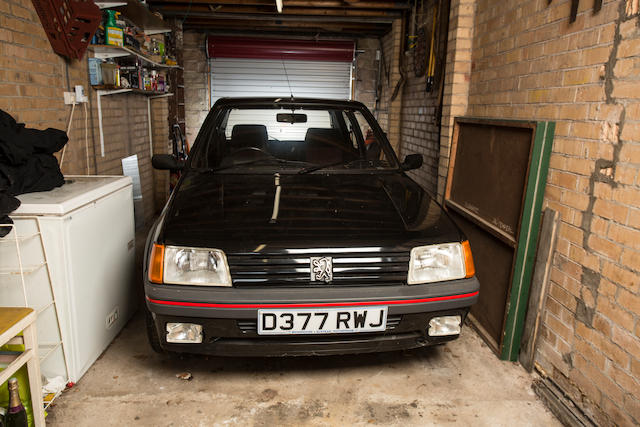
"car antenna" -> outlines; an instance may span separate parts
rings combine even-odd
[[[285,63],[283,58],[281,56],[281,60],[285,74],[289,89],[291,98],[292,102],[294,98],[294,97],[290,82],[288,76]]]

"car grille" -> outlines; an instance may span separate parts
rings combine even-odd
[[[329,253],[316,253],[300,255],[292,255],[236,254],[227,255],[233,286],[237,287],[250,286],[280,286],[284,287],[301,286],[317,286],[321,287],[330,286],[360,286],[383,285],[397,285],[406,284],[409,260],[409,252],[395,253],[362,253],[337,254]],[[311,256],[331,256],[333,264],[333,279],[329,283],[310,281],[310,260]]]
[[[244,320],[238,320],[237,325],[240,330],[244,332],[257,332],[257,320],[249,319]],[[398,326],[402,319],[402,315],[391,315],[387,317],[386,331],[392,331]]]

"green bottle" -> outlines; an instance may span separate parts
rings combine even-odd
[[[108,45],[123,46],[123,30],[117,25],[116,20],[116,16],[119,12],[112,10],[107,10],[107,19],[105,25],[105,43]]]
[[[27,427],[28,425],[26,411],[20,399],[18,382],[16,378],[10,378],[8,382],[9,396],[9,406],[5,421],[6,427]]]

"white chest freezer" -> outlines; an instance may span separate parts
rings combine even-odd
[[[15,223],[15,231],[18,236],[28,235],[34,231],[35,216],[39,219],[42,237],[47,256],[60,319],[60,326],[69,368],[69,380],[78,381],[119,332],[131,316],[136,305],[134,276],[135,247],[134,217],[131,178],[120,176],[67,176],[65,185],[51,191],[25,194],[18,197],[22,204],[11,216]],[[42,283],[31,283],[48,279],[44,273],[25,278],[25,286],[31,294],[28,301],[31,306],[46,304]],[[56,342],[55,311],[43,322],[38,322],[38,338],[41,343]],[[42,362],[42,373],[49,377],[65,374],[60,353]],[[16,286],[0,287],[0,299],[19,305]],[[23,248],[21,258],[28,264],[31,250],[28,241]]]

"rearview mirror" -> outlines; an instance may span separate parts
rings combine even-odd
[[[292,124],[297,123],[306,123],[307,121],[307,115],[305,114],[285,113],[278,113],[276,117],[277,118],[277,122],[284,123],[288,123]]]
[[[157,154],[152,156],[152,165],[155,169],[164,170],[179,170],[183,169],[185,165],[185,161],[179,161],[175,156],[168,154]]]
[[[423,158],[422,154],[411,154],[406,156],[401,166],[402,170],[406,171],[420,168],[423,163]]]

